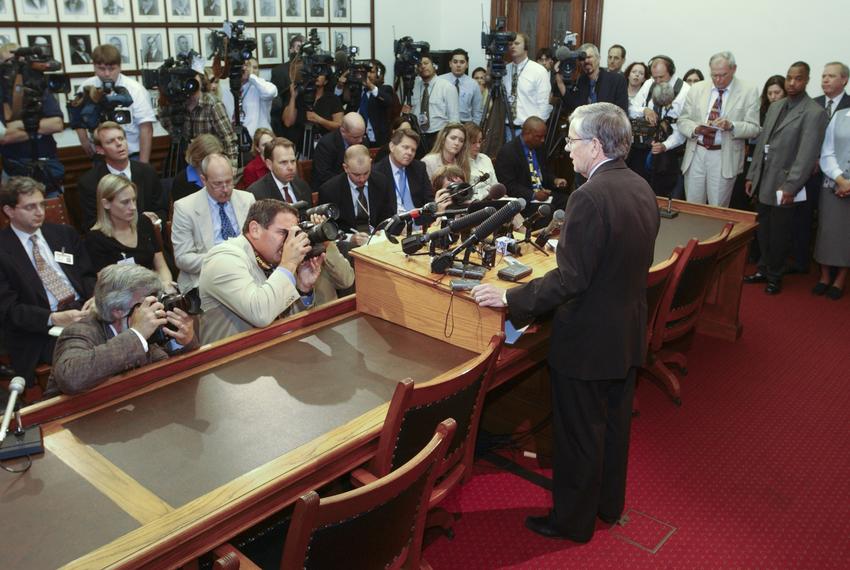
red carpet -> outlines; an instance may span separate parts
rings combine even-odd
[[[448,499],[447,509],[462,513],[453,541],[441,536],[425,550],[425,557],[435,569],[472,568],[847,568],[850,563],[850,366],[850,296],[837,302],[810,295],[814,276],[787,277],[783,294],[769,298],[758,285],[745,285],[742,312],[744,335],[736,344],[699,336],[689,354],[689,374],[682,379],[683,407],[677,408],[653,383],[639,385],[641,415],[633,423],[626,509],[633,511],[624,528],[599,524],[594,538],[587,546],[540,538],[525,529],[522,522],[527,514],[541,514],[551,505],[548,491],[479,460],[475,478]]]

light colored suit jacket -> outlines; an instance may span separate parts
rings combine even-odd
[[[199,284],[202,313],[200,324],[200,337],[203,344],[216,341],[253,328],[267,326],[285,312],[288,316],[306,309],[296,288],[286,274],[276,270],[267,278],[256,262],[254,249],[246,237],[242,235],[213,247],[204,261]],[[350,287],[354,280],[354,270],[333,243],[328,248],[321,275],[315,285],[313,307],[337,299],[336,290]]]
[[[753,160],[747,175],[759,197],[759,202],[766,205],[777,206],[776,192],[780,190],[785,193],[795,194],[806,184],[818,159],[828,121],[827,115],[823,107],[815,102],[805,93],[795,107],[786,113],[781,122],[776,123],[788,99],[784,98],[772,103],[766,115],[762,132],[758,139],[753,155]],[[768,155],[764,155],[765,144],[770,144]]]
[[[178,278],[178,286],[182,292],[187,292],[198,285],[199,277],[205,255],[214,245],[213,227],[206,189],[203,188],[173,203],[174,207],[171,237],[174,250],[175,262],[180,271]],[[251,193],[234,189],[231,199],[238,223],[235,231],[240,232],[248,211],[255,199]]]
[[[733,123],[733,130],[722,132],[721,153],[721,175],[725,178],[733,178],[742,172],[745,159],[745,145],[747,140],[756,137],[760,133],[759,118],[759,93],[755,87],[735,78],[723,103],[720,115]],[[710,111],[709,104],[713,87],[712,80],[704,80],[693,85],[689,91],[678,121],[679,131],[688,139],[681,171],[687,172],[694,157],[699,135],[693,133],[697,127],[705,124]]]

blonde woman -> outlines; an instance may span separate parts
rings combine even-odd
[[[433,179],[436,172],[440,166],[456,165],[463,171],[465,180],[469,180],[470,174],[469,146],[464,125],[460,123],[449,123],[439,132],[433,147],[429,154],[425,155],[421,160],[425,164],[429,178]]]
[[[116,263],[132,263],[143,266],[156,272],[165,290],[174,291],[172,276],[156,238],[152,221],[146,215],[138,216],[136,201],[136,186],[124,176],[108,174],[100,180],[97,189],[97,221],[86,237],[85,244],[95,271]]]

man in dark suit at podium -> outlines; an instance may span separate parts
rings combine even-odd
[[[302,201],[312,204],[312,192],[308,184],[303,180],[297,177],[297,165],[295,147],[293,142],[283,137],[278,137],[267,143],[264,149],[264,159],[270,172],[246,189],[255,196],[256,200],[267,199],[275,199],[290,203]]]
[[[411,129],[403,128],[395,131],[392,136],[389,145],[389,154],[374,165],[374,170],[385,176],[392,184],[395,190],[397,207],[398,211],[404,212],[421,207],[434,198],[434,191],[424,163],[414,158],[416,153],[420,139],[418,133]]]
[[[629,438],[636,369],[644,362],[647,314],[646,291],[647,273],[651,265],[660,218],[653,191],[643,179],[627,167],[624,161],[631,143],[630,121],[622,110],[609,102],[579,107],[570,118],[567,147],[575,169],[588,181],[571,195],[556,252],[557,268],[523,285],[506,291],[489,284],[473,287],[471,294],[481,306],[506,307],[516,325],[554,311],[549,358],[552,395],[554,445],[553,472],[553,508],[547,516],[526,518],[526,527],[541,536],[587,542],[592,538],[597,517],[610,525],[620,518],[624,506]]]
[[[365,243],[373,229],[381,222],[396,214],[396,201],[391,184],[384,175],[372,170],[370,154],[364,145],[352,145],[346,150],[343,167],[344,172],[328,180],[319,190],[319,203],[335,203],[341,212],[337,221],[341,229],[354,233],[349,240],[354,247]]]
[[[94,132],[95,152],[104,159],[96,162],[92,169],[83,174],[78,181],[79,200],[83,218],[83,230],[87,232],[95,222],[97,217],[97,185],[104,176],[110,173],[127,177],[137,186],[137,209],[149,217],[154,222],[159,219],[166,220],[168,211],[168,198],[162,187],[160,179],[154,168],[148,164],[130,160],[128,147],[124,131],[120,124],[112,122],[103,122]]]

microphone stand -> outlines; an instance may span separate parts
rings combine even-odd
[[[518,245],[523,243],[527,243],[537,250],[547,256],[550,254],[542,247],[538,245],[535,241],[531,239],[532,230],[530,226],[526,227],[524,239],[516,243]]]

